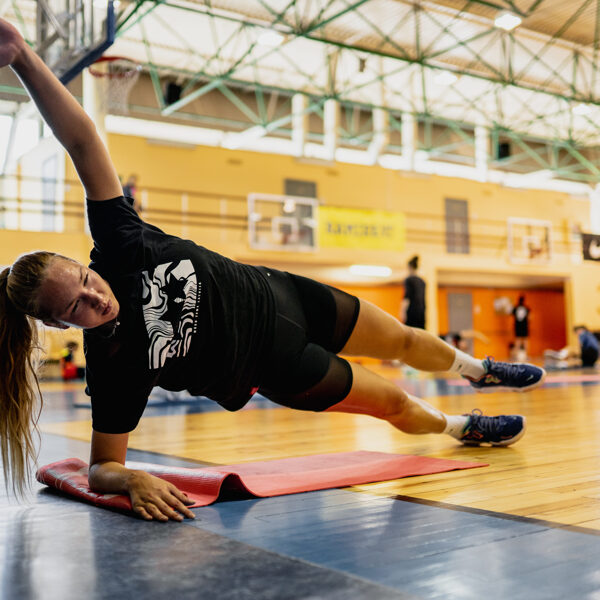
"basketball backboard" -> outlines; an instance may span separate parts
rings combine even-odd
[[[313,198],[262,194],[249,194],[248,199],[248,224],[249,244],[252,249],[300,252],[313,252],[317,250],[316,244],[317,214],[319,201]]]
[[[115,16],[113,0],[37,0],[36,29],[36,51],[65,85],[84,69],[98,59],[115,40]]]
[[[507,243],[510,262],[516,264],[541,263],[548,263],[552,261],[552,222],[541,220],[512,217],[508,217]]]

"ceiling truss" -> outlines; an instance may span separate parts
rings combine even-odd
[[[499,0],[492,2],[477,0],[309,0],[208,0],[204,2],[176,0],[122,0],[117,12],[116,41],[110,52],[139,60],[153,84],[156,106],[131,106],[132,112],[216,126],[241,132],[259,127],[264,133],[292,138],[294,113],[292,98],[299,93],[308,99],[302,112],[324,122],[324,102],[333,99],[339,103],[338,142],[359,149],[369,149],[375,138],[373,113],[379,109],[387,114],[386,152],[402,152],[399,137],[406,114],[418,120],[417,151],[440,160],[474,165],[477,127],[489,132],[489,166],[519,172],[547,171],[558,177],[592,183],[600,182],[600,81],[598,53],[600,46],[600,0]],[[239,118],[222,119],[198,111],[198,100],[214,93],[236,108]],[[510,33],[495,27],[493,18],[504,9],[521,16],[523,24]],[[27,36],[32,28],[20,7],[27,2],[11,0],[12,14]],[[169,104],[165,102],[165,80],[177,81],[181,88],[180,98]],[[269,29],[282,35],[281,43],[270,48],[261,44],[260,36]],[[308,139],[322,141],[326,123],[308,132]],[[511,153],[502,157],[497,151],[500,144],[508,144]]]

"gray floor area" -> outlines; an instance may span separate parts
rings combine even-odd
[[[598,598],[600,591],[600,536],[595,532],[574,531],[555,527],[545,522],[465,509],[461,511],[391,498],[375,498],[343,490],[331,490],[292,496],[213,505],[202,512],[202,520],[188,525],[212,531],[275,552],[309,561],[370,580],[420,598],[452,600],[506,599],[541,600],[571,598]]]

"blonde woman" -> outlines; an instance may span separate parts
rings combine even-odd
[[[360,413],[384,419],[407,434],[446,433],[466,444],[508,445],[520,439],[526,427],[522,416],[447,415],[357,364],[349,364],[339,353],[398,359],[418,369],[433,371],[452,370],[469,378],[476,389],[529,389],[541,383],[545,374],[539,367],[474,359],[426,332],[408,327],[368,302],[311,280],[274,270],[240,264],[143,222],[123,196],[119,178],[90,118],[10,24],[0,20],[0,66],[10,65],[71,158],[85,189],[90,230],[94,241],[89,267],[66,257],[43,251],[23,255],[0,274],[0,435],[5,478],[22,491],[34,453],[32,434],[38,388],[31,356],[36,346],[34,319],[56,328],[84,328],[88,386],[91,395],[93,428],[89,476],[90,486],[97,492],[129,494],[134,509],[142,518],[160,520],[193,518],[187,497],[171,484],[146,473],[124,467],[129,433],[136,427],[153,386],[207,395],[229,410],[239,410],[258,389],[275,402],[301,410]]]

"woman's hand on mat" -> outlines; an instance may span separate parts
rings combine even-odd
[[[26,46],[26,43],[21,35],[16,28],[3,19],[0,19],[0,67],[6,66],[13,63]]]
[[[188,496],[171,483],[142,471],[132,471],[128,481],[128,492],[130,496],[133,510],[141,517],[147,520],[167,521],[170,519],[180,521],[185,517],[194,519],[195,515],[185,506],[194,503]]]

